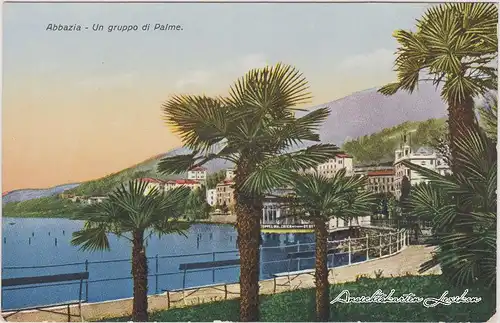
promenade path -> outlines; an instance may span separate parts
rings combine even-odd
[[[417,246],[409,246],[394,255],[366,261],[361,263],[335,268],[329,278],[331,284],[354,281],[358,275],[366,275],[374,278],[374,271],[383,270],[382,277],[401,276],[407,274],[417,275],[418,269],[422,263],[430,259],[432,255],[433,247]],[[84,320],[96,320],[114,317],[127,316],[131,314],[132,304],[132,299],[123,299],[96,303],[82,304],[82,311]],[[187,306],[224,299],[224,285],[218,290],[211,288],[206,288],[187,290],[186,295],[189,295],[184,302],[182,292],[170,293],[170,308]],[[36,311],[23,312],[9,316],[8,321],[27,322],[57,321],[62,322],[67,320],[66,308],[56,309],[60,314]],[[168,308],[167,294],[149,296],[149,311],[164,310]],[[314,278],[310,275],[300,275],[293,279],[291,289],[314,287]],[[272,279],[260,281],[260,294],[274,294],[274,283]],[[228,299],[239,297],[239,284],[227,284]],[[290,290],[289,286],[278,286],[276,292],[278,293]],[[79,321],[77,307],[73,307],[72,312],[75,316],[73,321]],[[283,284],[287,281],[286,277],[277,280],[278,284]],[[436,269],[425,274],[440,274],[440,270]]]

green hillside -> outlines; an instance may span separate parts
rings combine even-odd
[[[166,177],[156,171],[156,165],[160,159],[165,155],[161,154],[116,173],[110,174],[104,177],[86,182],[71,190],[66,191],[65,193],[79,195],[105,195],[111,191],[120,184],[128,181],[134,179],[149,177],[161,179],[174,179],[183,177],[181,176],[170,176]]]
[[[51,197],[47,197],[18,202],[10,202],[3,205],[2,214],[5,217],[67,217],[75,213],[80,208],[79,204],[73,202],[65,199],[61,199],[55,195]]]
[[[446,124],[446,118],[440,119],[430,119],[426,121],[416,122],[406,122],[391,128],[386,128],[379,132],[352,140],[346,142],[342,145],[342,149],[353,156],[355,164],[371,164],[392,161],[394,157],[394,150],[400,145],[401,137],[404,133],[409,133],[411,137],[411,146],[415,149],[421,146],[428,146],[432,144],[434,138],[444,131]]]

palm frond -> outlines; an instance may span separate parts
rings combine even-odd
[[[228,118],[229,114],[227,109],[220,100],[203,96],[175,96],[163,104],[164,117],[168,125],[170,125],[173,131],[180,136],[184,145],[189,148],[195,150],[204,151],[213,145],[224,139],[226,135],[226,129],[229,122]]]
[[[101,225],[94,228],[86,228],[72,233],[71,245],[81,245],[80,250],[87,251],[110,250],[110,246],[105,226]]]
[[[290,185],[294,180],[297,171],[313,167],[322,162],[334,157],[339,153],[339,149],[334,145],[328,144],[312,145],[305,149],[268,158],[259,168],[254,171],[246,178],[241,187],[242,190],[254,194],[261,194],[269,191],[277,187],[282,187]]]
[[[468,98],[481,95],[489,90],[496,89],[497,85],[497,68],[491,66],[496,60],[498,53],[498,40],[497,33],[498,11],[496,4],[490,3],[469,3],[465,4],[442,4],[430,7],[417,22],[417,28],[415,32],[399,30],[393,34],[399,45],[396,53],[395,68],[397,75],[397,82],[385,86],[378,91],[386,95],[391,95],[402,89],[412,93],[421,81],[432,80],[433,84],[437,86],[443,83],[442,96],[449,104],[458,104]],[[431,78],[421,78],[419,74],[426,74]]]

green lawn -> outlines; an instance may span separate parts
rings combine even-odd
[[[469,287],[468,297],[482,297],[481,302],[474,304],[463,304],[439,305],[433,308],[425,308],[422,303],[410,304],[347,304],[337,303],[331,306],[331,321],[368,321],[397,322],[454,321],[483,322],[489,319],[495,312],[495,298],[494,291],[487,291],[483,289]],[[403,277],[372,279],[362,278],[356,282],[342,284],[331,286],[331,299],[335,298],[343,290],[349,290],[351,297],[362,296],[371,296],[378,288],[387,294],[391,289],[395,290],[394,297],[407,293],[412,293],[423,298],[432,297],[440,298],[445,291],[449,291],[448,296],[461,296],[465,288],[453,288],[439,276],[407,276]],[[313,288],[300,290],[261,297],[261,321],[275,322],[298,321],[306,322],[315,320],[314,315],[315,308]],[[212,321],[216,320],[229,321],[238,321],[239,304],[237,300],[228,300],[157,312],[150,315],[149,321]],[[127,321],[131,318],[111,319],[111,321]]]

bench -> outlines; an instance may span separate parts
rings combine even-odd
[[[212,288],[217,290],[224,291],[225,295],[225,299],[227,299],[228,292],[227,287],[228,284],[237,283],[235,282],[217,283],[194,287],[189,289],[193,290],[190,294],[186,295],[186,276],[188,272],[204,271],[207,269],[211,269],[213,270],[223,268],[229,268],[238,267],[240,264],[240,259],[232,259],[228,260],[210,261],[205,262],[189,263],[184,263],[179,265],[179,270],[183,272],[182,288],[176,289],[163,289],[162,291],[167,293],[167,309],[170,308],[170,292],[178,292],[182,291],[183,295],[182,299],[186,305],[186,298],[202,288]],[[217,288],[223,286],[224,290]]]
[[[37,285],[73,281],[80,281],[79,288],[79,294],[78,299],[59,303],[54,303],[45,305],[28,307],[16,308],[7,310],[5,317],[2,312],[2,315],[5,320],[10,316],[22,311],[31,310],[47,311],[53,313],[62,314],[57,312],[43,309],[61,306],[67,306],[68,313],[67,314],[68,322],[71,322],[71,316],[79,316],[77,315],[71,315],[70,306],[78,304],[80,321],[83,321],[81,306],[82,303],[87,302],[88,299],[82,300],[82,290],[83,280],[88,280],[89,276],[89,272],[78,272],[80,273],[75,273],[52,275],[28,277],[11,278],[7,279],[2,279],[2,287],[32,285]],[[65,284],[56,284],[60,286]],[[51,287],[55,285],[47,285]]]
[[[285,272],[276,273],[272,275],[274,281],[273,288],[273,292],[276,293],[277,286],[287,286],[291,288],[291,284],[294,279],[301,275],[308,274],[314,276],[315,272],[315,268],[300,270],[292,271],[291,266],[292,260],[296,259],[299,261],[297,265],[300,268],[300,259],[310,259],[315,257],[315,251],[304,251],[300,252],[294,252],[287,254],[288,264],[288,270]],[[283,284],[277,284],[277,278],[287,277],[287,281]],[[337,249],[333,248],[327,251],[327,256],[333,254],[337,253]]]

